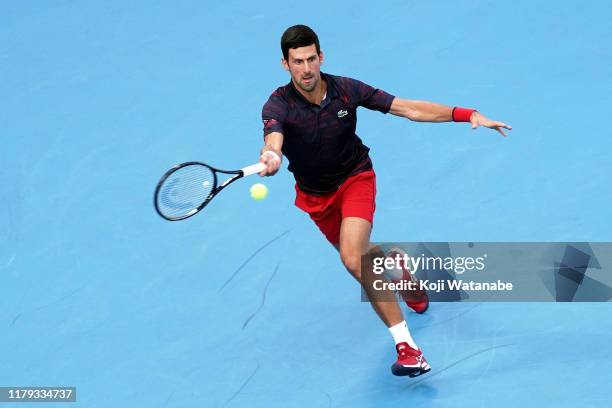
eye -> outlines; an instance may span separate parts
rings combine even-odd
[[[313,56],[308,58],[308,62],[312,63],[313,62],[315,61],[315,57]]]

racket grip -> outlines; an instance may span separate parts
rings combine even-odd
[[[258,173],[266,169],[266,165],[260,162],[255,164],[245,167],[241,169],[243,173],[244,176],[247,176]]]

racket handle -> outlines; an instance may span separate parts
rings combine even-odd
[[[242,171],[244,176],[248,176],[253,174],[258,173],[266,169],[266,165],[263,163],[259,162],[259,163],[243,168]],[[267,155],[271,156],[273,160],[278,160],[280,163],[280,158],[275,152],[268,150],[263,153],[262,156],[263,158],[263,155]]]
[[[240,170],[242,171],[244,176],[247,176],[258,173],[266,169],[266,165],[260,162],[243,168]]]

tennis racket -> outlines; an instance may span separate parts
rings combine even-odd
[[[154,194],[154,203],[157,213],[163,218],[170,221],[176,221],[188,218],[198,213],[223,189],[238,179],[263,171],[267,166],[263,163],[258,163],[234,171],[221,170],[200,162],[187,162],[178,165],[167,171],[159,181]],[[222,184],[218,184],[221,174],[231,175]]]

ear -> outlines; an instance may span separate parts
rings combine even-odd
[[[322,49],[319,54],[320,61],[320,65],[322,65],[324,60],[324,55]]]
[[[289,71],[289,68],[287,60],[286,61],[284,57],[282,57],[281,60],[281,64],[285,70]]]

